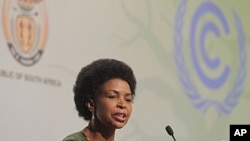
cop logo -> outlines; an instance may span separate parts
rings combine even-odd
[[[15,59],[21,64],[25,66],[31,66],[37,63],[40,59],[44,51],[45,45],[46,43],[48,30],[47,17],[43,0],[5,0],[3,3],[3,29],[4,33],[10,52]]]
[[[175,46],[175,59],[179,72],[179,78],[185,90],[185,94],[191,101],[194,107],[205,112],[212,109],[216,111],[219,115],[226,114],[230,114],[232,110],[237,104],[239,98],[243,92],[243,86],[246,76],[246,58],[245,37],[241,23],[236,11],[231,8],[220,7],[220,5],[212,1],[205,1],[197,3],[192,3],[192,6],[196,5],[195,7],[187,8],[189,0],[182,0],[177,10],[175,20],[174,42]]]

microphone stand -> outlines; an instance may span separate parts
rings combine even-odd
[[[175,137],[173,136],[175,135],[171,135],[174,141],[176,141]]]

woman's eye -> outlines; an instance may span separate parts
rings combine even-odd
[[[109,96],[110,99],[113,99],[117,97],[114,95]]]
[[[131,99],[126,99],[126,101],[131,103],[133,100]]]

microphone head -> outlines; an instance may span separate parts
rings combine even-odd
[[[173,136],[174,133],[171,127],[169,125],[165,127],[166,130],[169,135]]]

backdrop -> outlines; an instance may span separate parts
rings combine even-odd
[[[250,17],[249,0],[232,1],[224,0],[112,0],[90,1],[86,0],[0,0],[0,110],[0,140],[5,141],[23,140],[34,141],[59,141],[69,134],[83,129],[88,123],[79,117],[74,107],[72,87],[80,68],[98,58],[115,58],[124,61],[134,69],[138,83],[132,116],[126,127],[116,132],[116,141],[154,141],[172,140],[165,130],[165,126],[170,125],[173,129],[177,141],[229,141],[229,124],[250,124],[250,96],[249,59]]]

